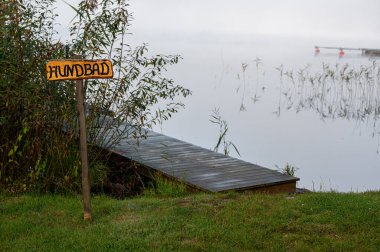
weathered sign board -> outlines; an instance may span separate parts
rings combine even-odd
[[[51,81],[62,80],[75,80],[79,128],[80,146],[80,150],[82,173],[82,190],[84,214],[84,220],[88,221],[92,219],[92,212],[90,198],[90,188],[88,168],[88,164],[87,137],[85,120],[84,97],[85,97],[83,85],[83,79],[104,78],[113,78],[113,70],[111,60],[82,60],[80,56],[75,56],[75,59],[53,60],[49,61],[46,66],[47,79]]]
[[[113,70],[111,60],[68,60],[53,60],[48,62],[46,66],[47,79],[52,81],[57,80],[74,80],[83,79],[106,78],[113,78]]]

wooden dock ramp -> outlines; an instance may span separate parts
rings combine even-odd
[[[254,190],[272,192],[286,192],[293,193],[296,189],[296,183],[299,179],[291,176],[285,175],[277,171],[266,168],[212,151],[168,136],[151,131],[147,131],[147,139],[141,139],[137,146],[134,138],[128,138],[123,140],[117,145],[108,150],[120,156],[139,163],[148,169],[162,174],[167,177],[181,181],[191,187],[205,191],[218,192],[233,190]]]

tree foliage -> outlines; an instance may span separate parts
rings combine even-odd
[[[76,15],[71,25],[71,41],[65,45],[56,39],[55,22],[57,15],[53,10],[54,0],[7,0],[0,3],[0,143],[0,184],[16,190],[42,189],[53,188],[77,189],[79,161],[77,139],[77,124],[75,106],[75,92],[73,83],[68,81],[48,82],[45,76],[45,65],[48,60],[80,55],[87,59],[109,58],[114,64],[114,78],[106,80],[90,80],[86,82],[87,120],[89,138],[93,144],[109,147],[131,134],[137,139],[143,135],[142,127],[148,127],[167,119],[183,105],[177,98],[189,95],[190,91],[174,83],[172,79],[166,77],[166,70],[168,66],[178,63],[180,56],[150,55],[146,44],[135,48],[126,43],[131,18],[126,0],[103,0],[98,3],[83,1],[77,7],[71,6]]]

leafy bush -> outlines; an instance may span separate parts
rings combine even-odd
[[[65,45],[56,39],[55,22],[56,16],[53,7],[54,0],[7,0],[0,2],[0,184],[11,190],[20,190],[49,189],[55,191],[61,189],[77,190],[79,160],[77,140],[77,128],[74,85],[69,81],[48,82],[45,77],[45,65],[48,60],[69,57],[75,54],[87,59],[108,58],[113,61],[115,78],[107,80],[91,80],[86,82],[88,114],[87,121],[89,138],[93,144],[109,147],[131,134],[137,139],[143,135],[143,127],[149,127],[163,120],[170,118],[183,104],[174,98],[189,95],[190,91],[174,84],[173,80],[163,76],[167,66],[177,63],[180,57],[162,55],[148,56],[147,45],[133,48],[126,43],[127,31],[131,17],[127,10],[128,4],[123,0],[102,0],[97,4],[93,1],[82,1],[78,8],[72,7],[77,15],[71,24],[71,45]],[[91,148],[91,160],[96,163],[96,158],[100,156],[97,148]]]
[[[73,147],[71,143],[72,135],[63,135],[60,126],[63,120],[73,113],[73,96],[69,86],[61,84],[55,85],[48,84],[44,76],[46,59],[62,57],[62,44],[53,41],[54,31],[53,26],[56,15],[52,11],[53,0],[44,0],[37,3],[33,1],[5,1],[1,2],[0,31],[0,128],[1,133],[0,140],[0,180],[2,184],[10,185],[12,189],[18,190],[33,187],[38,183],[46,185],[51,184],[56,177],[63,178],[70,169],[62,169],[65,165],[77,163],[76,153],[71,152]]]

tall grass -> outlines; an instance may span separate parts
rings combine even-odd
[[[180,181],[174,181],[166,178],[160,175],[156,175],[155,177],[154,175],[153,181],[148,185],[147,186],[143,192],[143,195],[153,197],[180,197],[188,195],[189,193],[187,185],[183,183]]]
[[[227,134],[229,129],[227,121],[222,118],[221,116],[218,108],[215,108],[212,112],[210,122],[219,126],[219,134],[217,142],[214,148],[214,152],[218,152],[220,148],[222,149],[222,153],[225,155],[229,155],[232,146],[236,153],[240,156],[238,149],[235,144],[231,141],[227,139]]]

